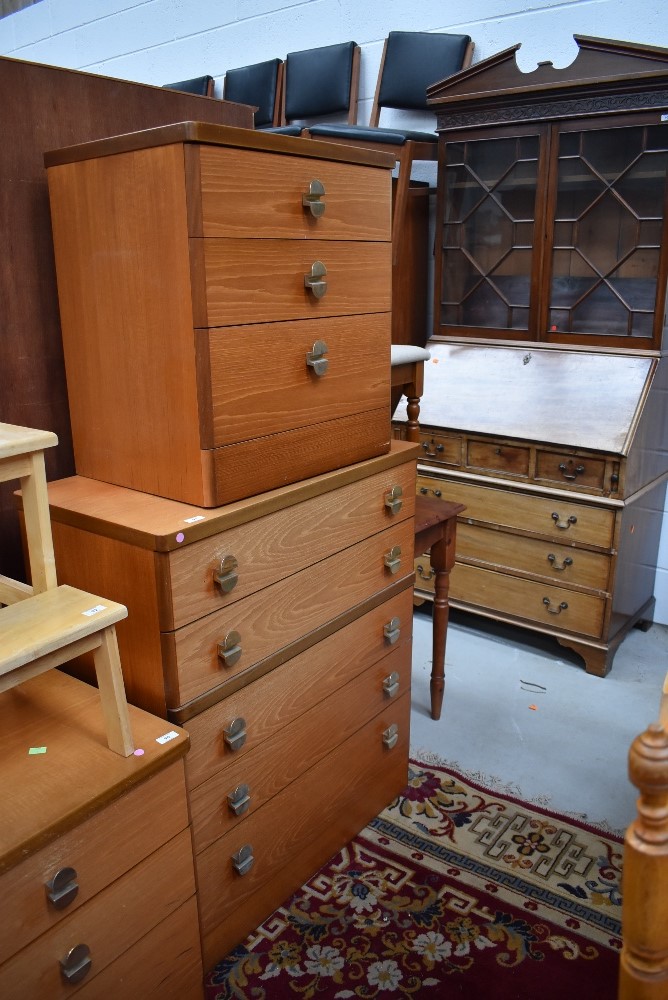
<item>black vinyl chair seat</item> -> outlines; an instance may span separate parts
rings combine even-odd
[[[303,131],[302,126],[296,125],[287,125],[283,126],[266,127],[260,126],[261,130],[267,132],[278,134],[293,136],[301,136]]]
[[[359,125],[348,125],[320,124],[309,126],[308,130],[311,136],[315,137],[349,139],[353,141],[371,142],[392,145],[404,145],[407,141],[436,143],[438,138],[437,133],[424,132],[413,130],[400,130],[377,128]]]

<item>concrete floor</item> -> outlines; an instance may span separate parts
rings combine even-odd
[[[657,718],[661,691],[668,664],[668,627],[654,624],[646,633],[634,628],[620,645],[607,678],[587,674],[580,658],[550,638],[451,610],[446,652],[445,691],[441,720],[433,721],[429,714],[432,633],[431,604],[415,608],[411,728],[411,754],[421,760],[438,759],[482,781],[485,785],[621,833],[634,817],[637,793],[627,776],[628,749],[633,739]],[[529,683],[545,687],[545,691],[529,687]]]

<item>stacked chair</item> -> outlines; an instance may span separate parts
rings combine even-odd
[[[204,75],[172,83],[164,84],[163,87],[167,89],[171,89],[202,96],[212,97],[214,93],[214,78],[210,75]]]

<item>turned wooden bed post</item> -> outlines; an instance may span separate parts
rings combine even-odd
[[[638,815],[627,830],[624,849],[622,922],[623,928],[623,945],[620,962],[619,1000],[665,1000],[668,996],[668,731],[657,721],[634,740],[629,751],[629,776],[639,790]]]

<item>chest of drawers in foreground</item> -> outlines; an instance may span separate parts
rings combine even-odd
[[[194,123],[183,123],[46,154],[70,410],[77,474],[202,506],[216,506],[387,452],[390,439],[389,399],[391,302],[391,156],[308,140]]]

